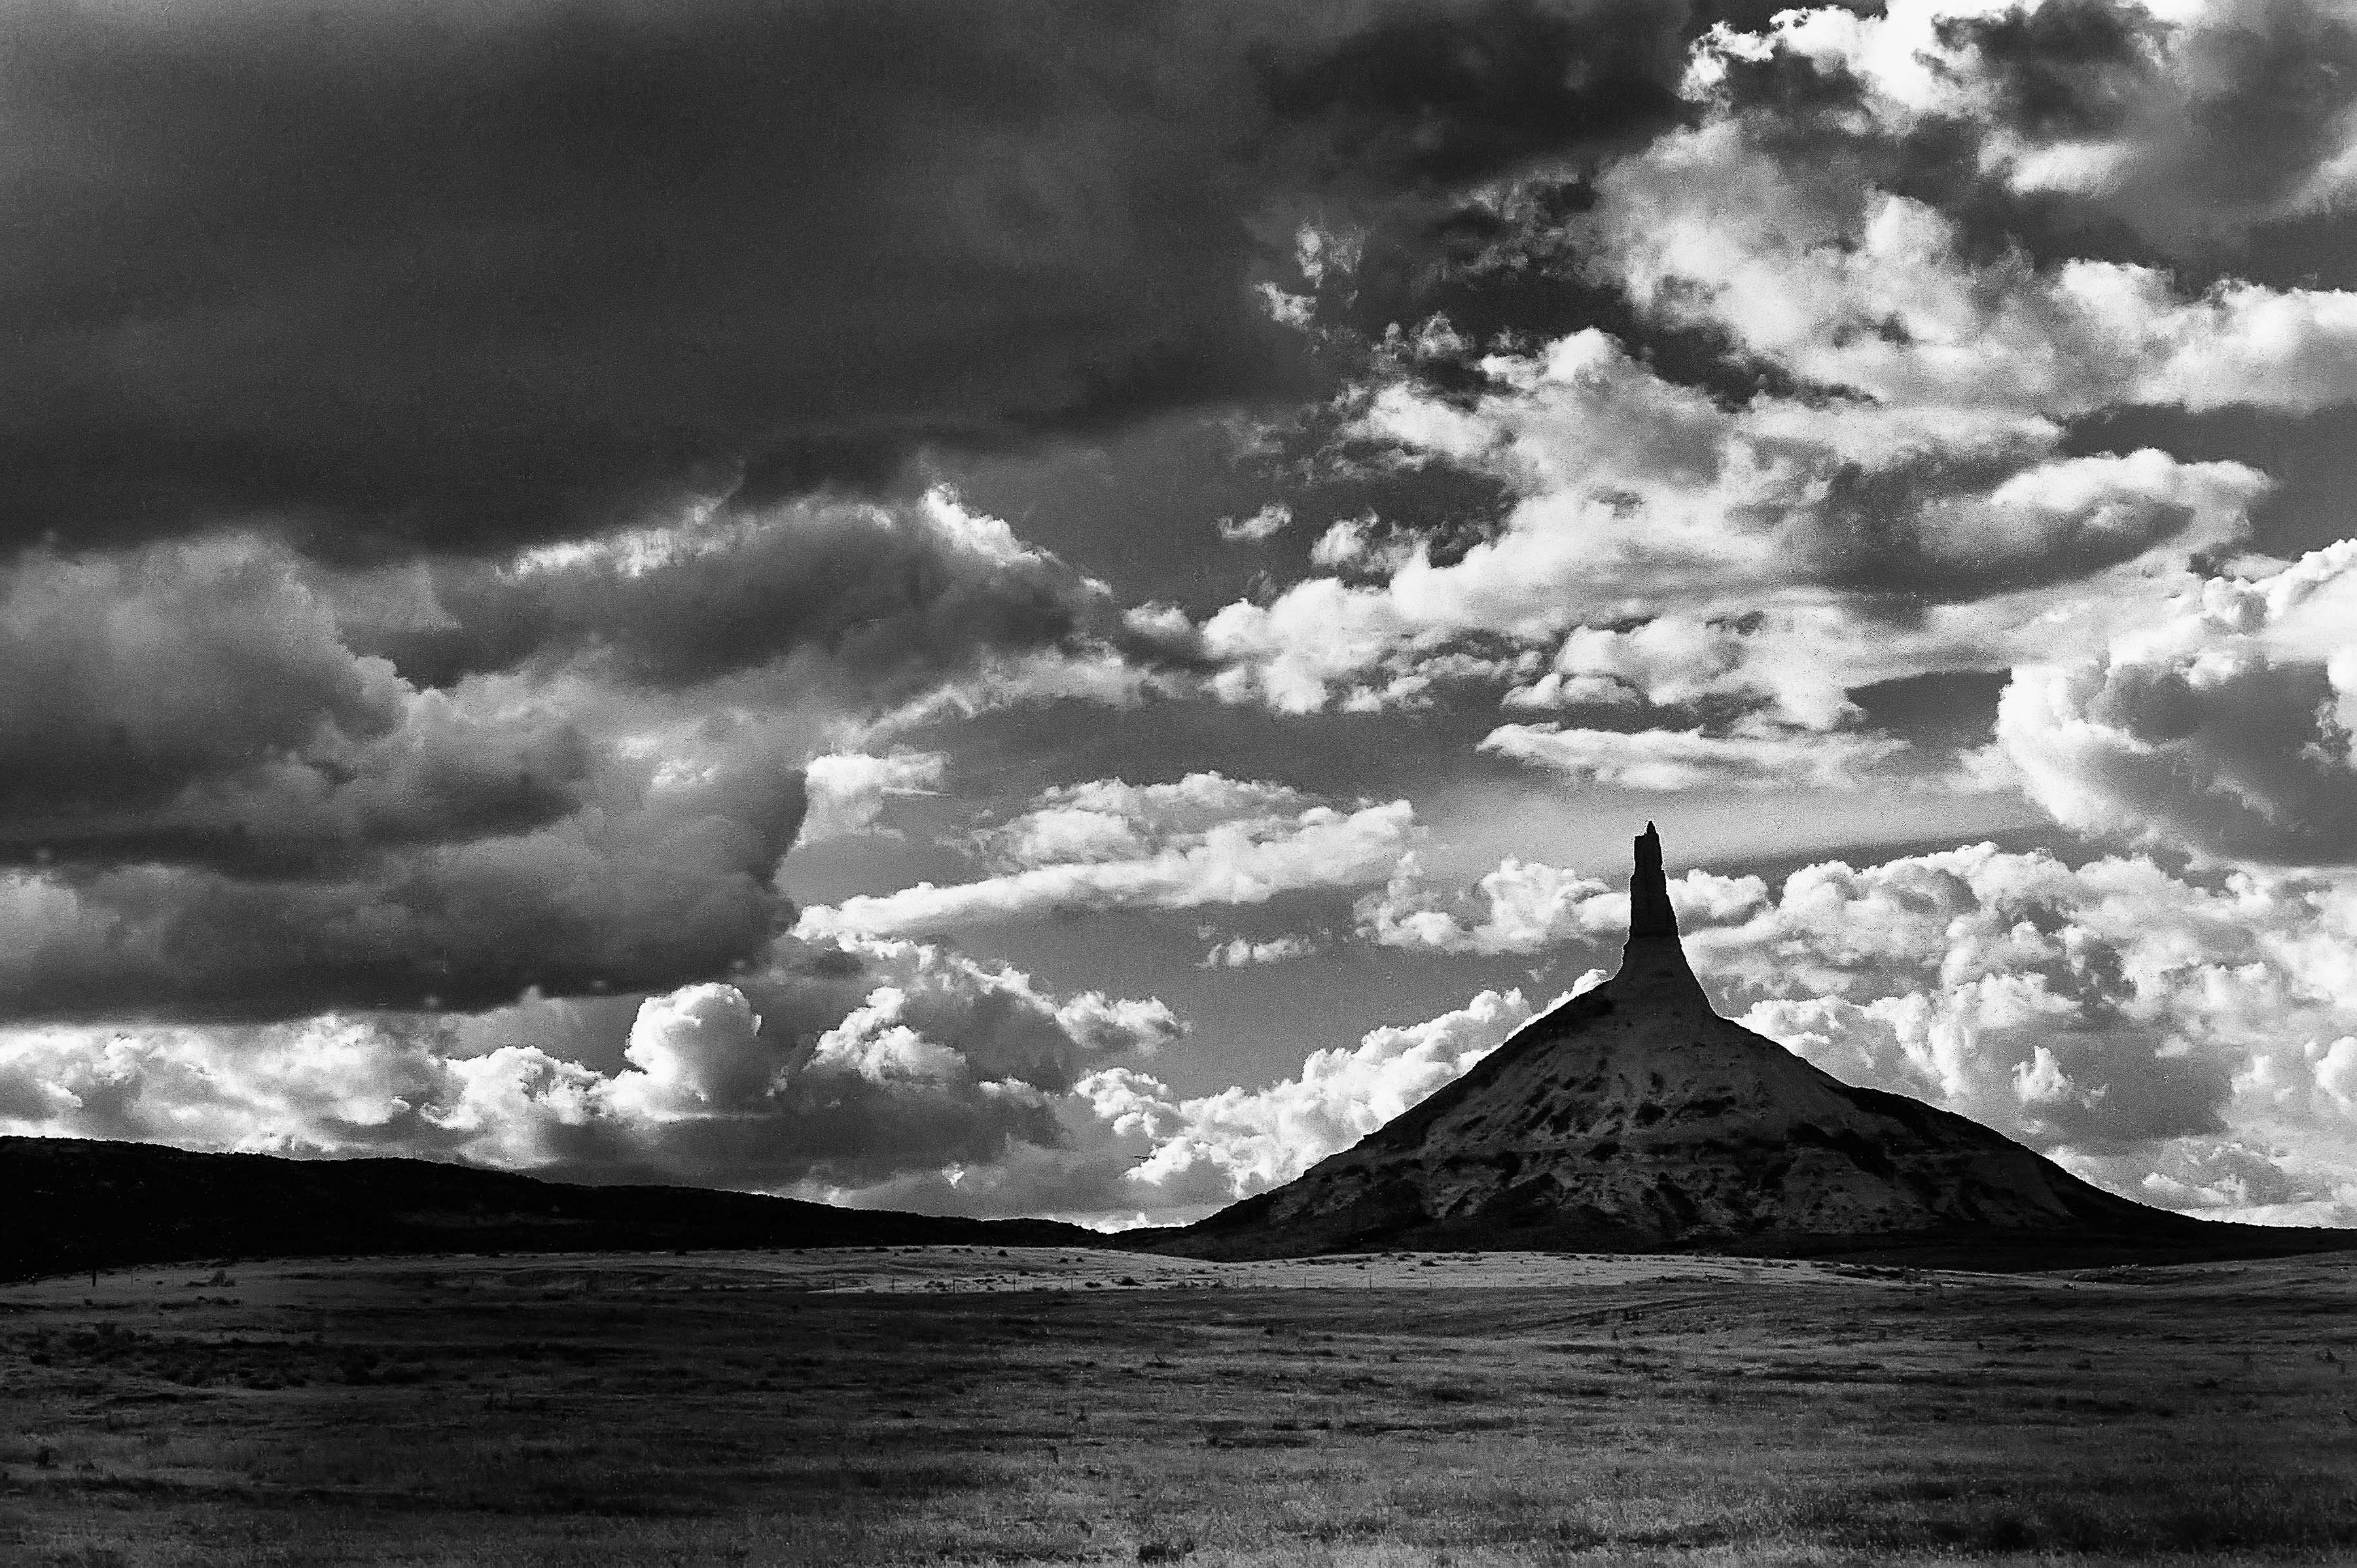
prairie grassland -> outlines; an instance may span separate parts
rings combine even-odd
[[[0,1563],[33,1565],[928,1563],[1458,1564],[2351,1562],[2357,1540],[2357,1259],[2018,1278],[1686,1260],[1398,1257],[1223,1266],[1116,1254],[930,1251],[315,1262],[145,1269],[0,1290]]]

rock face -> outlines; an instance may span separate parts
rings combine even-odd
[[[1617,975],[1532,1023],[1463,1078],[1286,1187],[1243,1201],[1172,1239],[1173,1249],[1212,1255],[1279,1255],[1400,1246],[1838,1252],[1878,1239],[2161,1237],[2210,1228],[2107,1195],[1979,1123],[1896,1094],[1853,1088],[1714,1012],[1683,950],[1663,868],[1660,842],[1651,824],[1636,843],[1630,938]]]

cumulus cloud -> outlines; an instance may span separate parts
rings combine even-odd
[[[1794,617],[1780,616],[1772,628],[1765,618],[1727,616],[1709,618],[1674,613],[1655,616],[1627,627],[1577,627],[1562,639],[1541,678],[1509,690],[1501,700],[1505,707],[1541,709],[1578,706],[1688,708],[1714,699],[1769,700],[1781,711],[1823,725],[1836,723],[1848,712],[1848,700],[1838,675],[1804,653],[1826,639],[1791,635],[1800,628]]]
[[[981,835],[980,843],[1002,869],[979,881],[944,886],[925,882],[885,895],[863,895],[803,911],[795,930],[806,939],[851,932],[901,934],[938,930],[968,922],[1009,920],[1063,911],[1262,904],[1283,891],[1354,886],[1383,878],[1420,832],[1407,800],[1343,809],[1309,800],[1285,786],[1199,772],[1172,784],[1135,787],[1115,779],[1051,789],[1017,818]]]
[[[1027,810],[1005,824],[979,831],[976,843],[994,863],[1009,871],[1070,861],[1105,862],[1135,858],[1164,837],[1195,835],[1231,822],[1261,820],[1297,813],[1315,805],[1315,799],[1289,786],[1268,781],[1232,779],[1216,772],[1200,772],[1171,783],[1136,786],[1116,778],[1054,787],[1040,793]]]
[[[1313,1052],[1295,1075],[1255,1089],[1232,1088],[1215,1094],[1188,1097],[1135,1068],[1110,1067],[1082,1079],[1061,1111],[1071,1138],[1062,1149],[1015,1146],[1002,1161],[902,1178],[835,1195],[856,1202],[920,1206],[978,1213],[1054,1211],[1118,1223],[1184,1221],[1290,1179],[1461,1076],[1539,1013],[1518,990],[1492,990],[1427,1022],[1372,1028],[1357,1046]],[[1591,972],[1576,989],[1587,989],[1603,977]]]
[[[1626,889],[1556,866],[1509,857],[1463,892],[1436,886],[1416,855],[1404,860],[1383,891],[1360,899],[1355,912],[1361,937],[1380,945],[1449,953],[1533,954],[1567,943],[1617,948],[1627,933],[1630,916]],[[1755,877],[1729,878],[1694,869],[1669,882],[1671,899],[1684,929],[1744,918],[1767,898],[1766,886]]]
[[[616,1069],[606,1071],[565,1053],[594,1045],[594,1020],[539,1017],[551,1004],[533,1004],[467,1030],[447,1017],[349,1015],[241,1028],[38,1026],[0,1031],[0,1124],[14,1132],[156,1140],[191,1147],[422,1155],[582,1176],[649,1174],[748,1188],[887,1179],[896,1172],[999,1156],[1011,1140],[1060,1148],[1066,1140],[1054,1109],[1094,1063],[1139,1058],[1184,1035],[1184,1025],[1161,1001],[1046,994],[1020,972],[913,943],[866,943],[815,950],[791,946],[741,983],[703,983],[644,999],[630,1019]],[[490,1043],[502,1030],[537,1027],[544,1037]]]
[[[2349,1178],[2346,1112],[2332,1093],[2357,967],[2357,910],[2341,882],[2236,875],[2212,884],[2185,880],[2144,859],[2103,859],[2074,868],[2043,854],[2008,854],[1986,844],[1857,869],[1838,861],[1803,868],[1743,918],[1695,929],[1686,939],[1698,967],[1756,1029],[1782,1041],[1837,1076],[1942,1103],[2066,1159],[2120,1190],[2161,1202],[2175,1189],[2145,1179],[2231,1145],[2276,1150],[2266,1163],[2280,1191],[2330,1205]],[[2217,1207],[2189,1196],[2178,1207]]]
[[[511,1168],[656,1172],[736,1187],[823,1192],[864,1201],[939,1187],[937,1204],[1009,1213],[1051,1208],[1108,1219],[1191,1213],[1288,1179],[1462,1074],[1537,1012],[1519,992],[1489,992],[1425,1024],[1372,1029],[1356,1047],[1313,1052],[1296,1075],[1261,1089],[1185,1098],[1134,1065],[1086,1068],[1109,1058],[1135,1059],[1183,1032],[1161,1002],[1046,996],[1021,973],[911,942],[857,942],[840,948],[836,974],[819,951],[804,951],[746,986],[705,983],[645,1000],[629,1025],[621,1069],[604,1072],[529,1043],[460,1053],[448,1027],[395,1019],[323,1019],[237,1032],[47,1028],[0,1033],[0,1125],[17,1132],[153,1138],[195,1147],[434,1154]]]
[[[1892,675],[2014,663],[2149,596],[2147,580],[2241,541],[2265,477],[2235,463],[2185,463],[2160,452],[2067,456],[2062,425],[2040,411],[1958,396],[1782,397],[1761,392],[1738,408],[1666,379],[1603,333],[1587,328],[1532,354],[1484,358],[1485,390],[1469,403],[1398,381],[1372,394],[1358,429],[1406,458],[1470,468],[1509,484],[1519,498],[1495,533],[1444,553],[1433,539],[1395,540],[1382,561],[1351,553],[1352,576],[1313,575],[1266,602],[1237,601],[1201,626],[1218,694],[1293,712],[1415,701],[1450,681],[1503,685],[1510,706],[1717,706],[1784,725],[1830,730],[1855,717],[1847,689]]]
[[[1997,740],[2031,795],[2061,822],[2083,831],[2214,856],[2294,865],[2345,865],[2357,859],[2357,766],[2350,743],[2357,720],[2357,544],[2342,542],[2290,564],[2209,580],[2154,624],[2118,638],[2094,658],[2018,669],[1999,702]]]
[[[729,984],[706,983],[648,999],[638,1008],[623,1054],[631,1068],[613,1079],[608,1090],[617,1107],[649,1120],[666,1120],[742,1108],[770,1096],[785,1067],[776,1047],[759,1039],[761,1021],[742,992]],[[882,994],[898,997],[889,988],[879,988]]]
[[[554,1156],[553,1132],[587,1123],[594,1115],[600,1074],[525,1046],[458,1059],[440,1052],[434,1028],[364,1019],[322,1018],[233,1033],[163,1026],[134,1030],[59,1026],[12,1028],[0,1035],[0,1123],[19,1133],[144,1139],[195,1148],[460,1155],[496,1165],[531,1165]]]
[[[1216,1206],[1288,1181],[1328,1155],[1350,1145],[1470,1069],[1538,1013],[1518,990],[1482,992],[1461,1007],[1419,1025],[1372,1029],[1355,1048],[1314,1051],[1296,1076],[1254,1090],[1232,1089],[1210,1096],[1180,1099],[1157,1080],[1132,1069],[1109,1069],[1082,1081],[1078,1090],[1114,1135],[1144,1140],[1150,1149],[1124,1177],[1142,1208]],[[1592,972],[1575,989],[1586,989],[1604,978]]]
[[[1320,950],[1317,938],[1289,932],[1263,941],[1241,934],[1214,944],[1200,961],[1198,967],[1206,969],[1242,968],[1282,962],[1312,955]]]
[[[1243,518],[1222,517],[1217,521],[1216,528],[1221,540],[1232,543],[1257,543],[1265,542],[1290,525],[1293,517],[1290,508],[1281,502],[1271,502],[1252,514]]]
[[[1534,342],[1528,333],[1466,334],[1436,318],[1370,360],[1335,461],[1449,466],[1505,486],[1513,502],[1496,527],[1471,532],[1332,524],[1310,555],[1318,575],[1219,610],[1200,628],[1221,696],[1294,712],[1419,703],[1454,682],[1502,686],[1508,706],[1667,708],[1656,750],[1747,738],[1737,723],[1841,733],[1857,718],[1846,693],[1878,678],[2037,664],[2108,637],[2241,548],[2268,478],[2244,463],[2189,461],[2161,450],[2085,451],[2087,416],[2137,406],[2311,413],[2357,396],[2357,295],[2222,276],[2194,287],[2155,259],[2049,254],[2050,232],[1990,235],[1974,183],[2130,199],[2137,180],[2191,210],[2166,171],[2189,157],[2213,173],[2276,156],[2250,128],[2281,113],[2300,124],[2291,164],[2321,177],[2348,143],[2347,90],[2328,84],[2346,25],[2301,6],[2173,8],[2164,18],[2091,0],[2042,5],[1784,12],[1756,33],[1722,24],[1697,47],[1688,81],[1695,119],[1606,166],[1574,200],[1531,182],[1488,207],[1489,277],[1520,267],[1612,295],[1625,316]],[[2318,187],[2245,181],[2244,220],[2305,209]],[[2287,108],[2268,96],[2321,48],[2318,90]]]
[[[906,699],[1004,655],[1145,642],[1124,633],[1111,588],[1017,537],[1006,521],[974,511],[939,488],[910,502],[875,503],[827,500],[690,511],[667,521],[490,560],[443,557],[389,569],[355,583],[351,597],[374,599],[386,576],[409,588],[390,616],[360,602],[345,614],[355,643],[418,680],[443,684],[471,672],[588,660],[617,679],[665,690],[690,688],[749,671],[780,667],[801,685],[837,688],[847,702],[884,704]]]
[[[791,908],[770,879],[801,820],[801,792],[790,754],[767,749],[755,736],[740,746],[717,745],[707,769],[669,768],[651,758],[616,760],[586,811],[524,832],[416,847],[349,871],[298,879],[242,876],[210,867],[145,863],[73,872],[41,865],[0,875],[0,1015],[17,1017],[285,1016],[338,1007],[479,1008],[533,989],[576,993],[658,988],[726,969],[757,954]]]
[[[1427,1023],[1372,1028],[1355,1047],[1314,1052],[1294,1075],[1257,1088],[1188,1097],[1135,1067],[1108,1066],[1081,1079],[1057,1104],[1061,1143],[1012,1142],[995,1160],[957,1162],[933,1171],[909,1171],[883,1181],[823,1188],[837,1202],[985,1215],[1049,1212],[1103,1223],[1182,1222],[1290,1178],[1460,1076],[1539,1013],[1518,991],[1486,991]],[[1583,990],[1603,977],[1592,972],[1578,983]]]
[[[860,753],[834,753],[811,759],[803,770],[808,806],[798,842],[806,843],[876,831],[889,798],[936,794],[943,779],[947,758],[941,753],[904,751],[879,757]]]
[[[2136,263],[2075,259],[2041,270],[2015,256],[1985,267],[1963,250],[1957,222],[1926,202],[1869,187],[1832,188],[1821,177],[1786,164],[1731,117],[1672,135],[1611,171],[1592,220],[1597,262],[1652,313],[1724,333],[1743,349],[1822,386],[1844,388],[1881,403],[2061,417],[2118,403],[2175,404],[2196,411],[2238,404],[2303,412],[2345,403],[2357,392],[2357,296],[2336,290],[2277,289],[2233,279],[2189,298],[2166,270]]]

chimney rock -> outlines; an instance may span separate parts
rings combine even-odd
[[[1665,937],[1675,939],[1679,934],[1675,915],[1668,895],[1660,837],[1650,821],[1644,832],[1634,840],[1635,865],[1630,885],[1631,905],[1630,939]]]

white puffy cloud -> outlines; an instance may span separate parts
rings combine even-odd
[[[1505,685],[1510,706],[1734,703],[1760,721],[1822,731],[1853,719],[1848,687],[1940,669],[2006,667],[2107,626],[2152,598],[2149,578],[2241,540],[2265,477],[2235,463],[2185,463],[2158,451],[2067,456],[2061,424],[2035,408],[1874,396],[1800,399],[1760,392],[1736,408],[1665,380],[1600,332],[1587,328],[1527,356],[1492,355],[1481,363],[1492,388],[1468,405],[1394,384],[1371,396],[1359,431],[1406,455],[1491,473],[1521,496],[1497,534],[1439,559],[1426,542],[1396,538],[1379,558],[1355,531],[1325,553],[1355,575],[1306,578],[1266,603],[1236,602],[1202,625],[1203,649],[1226,666],[1211,682],[1220,696],[1296,712],[1416,703],[1448,682]]]
[[[2357,717],[2357,542],[2343,542],[2274,570],[2212,579],[2181,596],[2169,614],[2115,639],[2093,658],[2018,669],[2000,700],[1996,738],[2029,793],[2059,821],[2085,832],[2223,857],[2284,864],[2345,865],[2357,860],[2357,763],[2350,749]]]
[[[879,757],[856,752],[830,754],[813,758],[803,768],[807,807],[798,843],[807,843],[876,831],[889,798],[934,794],[941,788],[948,759],[941,753],[901,751]]]
[[[1434,886],[1417,856],[1406,856],[1383,891],[1360,899],[1356,911],[1359,935],[1380,945],[1452,953],[1530,954],[1567,943],[1617,946],[1626,935],[1631,912],[1626,889],[1553,865],[1508,857],[1463,893]],[[1693,869],[1667,885],[1683,929],[1744,918],[1764,903],[1768,889],[1758,877],[1728,878]]]
[[[432,1026],[333,1016],[241,1029],[201,1029],[158,1025],[135,1029],[45,1025],[0,1030],[0,1124],[12,1133],[138,1139],[196,1148],[449,1155],[499,1165],[529,1166],[556,1157],[551,1133],[596,1118],[607,1079],[588,1068],[551,1058],[535,1047],[506,1047],[467,1058],[446,1055]]]
[[[1057,1023],[1067,1036],[1085,1047],[1105,1052],[1127,1051],[1145,1056],[1184,1036],[1188,1031],[1185,1023],[1160,999],[1110,998],[1101,991],[1082,992],[1059,1004],[1054,1011]]]
[[[2116,260],[2034,260],[1915,196],[1880,188],[1933,144],[1877,160],[1861,145],[1969,122],[1986,166],[1958,177],[2102,195],[2126,212],[2200,166],[2239,170],[2203,211],[2251,199],[2234,221],[2303,209],[2351,169],[2352,32],[2344,20],[2300,6],[2178,6],[2159,20],[2092,1],[2072,5],[1895,5],[1870,17],[1838,9],[1783,13],[1757,36],[1718,27],[1696,53],[1696,121],[1608,166],[1591,208],[1530,240],[1630,295],[1647,318],[1732,344],[1749,393],[1677,383],[1598,330],[1480,357],[1442,322],[1426,324],[1463,372],[1444,397],[1410,373],[1423,349],[1379,358],[1349,433],[1405,464],[1441,463],[1491,477],[1517,499],[1497,528],[1469,543],[1355,521],[1332,526],[1310,556],[1320,575],[1215,613],[1200,628],[1220,696],[1293,713],[1426,703],[1453,682],[1501,686],[1509,707],[1669,709],[1655,752],[1713,745],[1721,764],[1775,729],[1855,734],[1849,689],[1909,674],[2043,664],[2110,639],[2241,545],[2267,478],[2242,463],[2186,461],[2159,450],[2074,450],[2071,423],[2120,407],[2319,411],[2357,398],[2357,294],[2225,279],[2193,292],[2161,268]],[[2217,115],[2299,120],[2298,144],[2273,148],[2329,183],[2288,190],[2232,142]],[[1751,96],[1743,72],[1770,56],[1817,62],[1824,106]],[[2318,74],[2295,110],[2272,102],[2270,71]]]
[[[1200,833],[1227,822],[1279,817],[1302,811],[1317,802],[1290,786],[1266,781],[1232,779],[1217,772],[1200,772],[1170,783],[1138,786],[1115,778],[1053,787],[1037,796],[1027,810],[1004,824],[977,832],[977,843],[995,863],[1009,870],[1075,861],[1110,861],[1133,858],[1166,838]]]
[[[736,985],[706,983],[644,1000],[630,1023],[621,1069],[607,1073],[528,1043],[469,1051],[447,1026],[365,1016],[233,1030],[48,1028],[0,1033],[0,1128],[14,1132],[145,1138],[188,1147],[433,1155],[508,1168],[662,1172],[719,1185],[998,1213],[1056,1210],[1111,1220],[1190,1215],[1293,1176],[1459,1076],[1534,1015],[1520,992],[1488,992],[1426,1024],[1372,1029],[1355,1048],[1313,1052],[1296,1075],[1259,1089],[1182,1097],[1134,1065],[1086,1066],[1143,1056],[1184,1032],[1166,1004],[1086,993],[1058,1002],[1017,972],[912,942],[849,943],[845,975],[822,963]]]
[[[1790,636],[1799,622],[1783,617],[1772,629],[1760,618],[1704,618],[1665,613],[1627,627],[1576,627],[1562,639],[1541,678],[1508,691],[1501,702],[1509,708],[1548,708],[1575,705],[1685,707],[1716,697],[1735,696],[1771,703],[1822,727],[1837,723],[1850,708],[1838,667],[1827,671],[1821,659],[1808,657],[1810,639]]]
[[[958,1051],[931,1039],[905,1021],[909,1002],[906,992],[886,985],[871,993],[867,1000],[819,1038],[810,1060],[813,1069],[851,1073],[875,1082],[943,1080],[962,1076],[967,1063]]]
[[[1057,1149],[1068,1143],[1057,1110],[1084,1073],[1109,1061],[1136,1061],[1185,1035],[1185,1024],[1160,1000],[1045,993],[1020,972],[913,942],[854,942],[820,950],[785,943],[775,964],[736,983],[702,983],[643,999],[629,1020],[615,1070],[601,1070],[567,1053],[598,1056],[604,1025],[572,1004],[532,1002],[481,1019],[360,1015],[241,1027],[56,1026],[0,1030],[0,1128],[17,1133],[144,1139],[197,1148],[424,1155],[502,1167],[598,1175],[651,1171],[725,1187],[789,1189],[998,1157],[1013,1140]]]
[[[760,1020],[741,990],[726,983],[702,983],[644,1001],[638,1009],[623,1055],[632,1068],[602,1087],[613,1106],[656,1120],[738,1110],[757,1103],[770,1093],[787,1065],[777,1043],[761,1040]]]
[[[1837,861],[1803,868],[1745,918],[1690,929],[1685,941],[1699,971],[1745,1022],[1847,1080],[1909,1093],[1956,1110],[2063,1158],[2117,1189],[2162,1202],[2145,1177],[2228,1146],[2265,1150],[2280,1192],[2327,1204],[2357,1174],[2335,1048],[2357,1017],[2357,890],[2344,881],[2235,874],[2215,883],[2190,882],[2144,859],[2103,859],[2074,868],[2043,854],[2008,854],[1986,844],[1856,869]]]
[[[1180,1223],[1293,1177],[1462,1075],[1539,1012],[1517,991],[1483,991],[1460,1007],[1422,1024],[1372,1028],[1355,1047],[1314,1051],[1293,1076],[1260,1087],[1189,1097],[1135,1067],[1110,1067],[1085,1077],[1054,1106],[1063,1136],[1056,1143],[1015,1141],[990,1160],[963,1161],[874,1183],[815,1187],[813,1195],[857,1205],[982,1214],[1045,1213],[1103,1223]],[[1592,971],[1577,983],[1582,991],[1603,978]]]
[[[1281,502],[1270,502],[1251,515],[1243,518],[1222,517],[1217,520],[1216,529],[1221,540],[1232,543],[1257,543],[1265,542],[1289,526],[1293,519],[1290,508]]]
[[[1308,956],[1319,950],[1318,940],[1294,932],[1264,940],[1255,940],[1241,934],[1212,945],[1197,966],[1204,969],[1240,968],[1281,962]]]
[[[2158,268],[2076,259],[2042,273],[2018,260],[1986,268],[1964,255],[1954,221],[1921,200],[1832,179],[1826,171],[1788,164],[1757,142],[1742,120],[1721,117],[1664,138],[1603,177],[1604,196],[1582,233],[1598,246],[1597,263],[1661,317],[1723,330],[1746,349],[1822,385],[1850,390],[1886,408],[1953,409],[1961,416],[2066,417],[2116,404],[2172,403],[2197,411],[2241,403],[2305,413],[2357,396],[2357,294],[2227,282],[2190,299]]]
[[[1076,1089],[1114,1136],[1143,1143],[1146,1150],[1123,1177],[1142,1210],[1178,1206],[1210,1208],[1288,1181],[1327,1155],[1348,1146],[1465,1073],[1538,1013],[1517,990],[1482,992],[1461,1007],[1419,1025],[1372,1029],[1355,1048],[1314,1051],[1296,1076],[1256,1090],[1231,1089],[1211,1096],[1178,1098],[1161,1082],[1130,1069],[1110,1069],[1083,1079]],[[1592,972],[1576,989],[1586,989],[1603,977]]]
[[[1379,519],[1371,511],[1359,517],[1341,520],[1330,525],[1310,547],[1309,559],[1312,564],[1327,571],[1386,571],[1394,569],[1407,558],[1405,551],[1395,551],[1378,539],[1374,531]]]
[[[796,930],[806,938],[853,931],[886,935],[934,930],[966,922],[1019,918],[1057,911],[1257,904],[1291,889],[1360,886],[1383,877],[1420,832],[1407,800],[1343,809],[1314,803],[1286,787],[1202,773],[1168,785],[1135,786],[1110,779],[1049,790],[1017,819],[978,836],[981,846],[1005,869],[992,877],[946,886],[926,882],[890,894],[856,897],[803,911]]]

